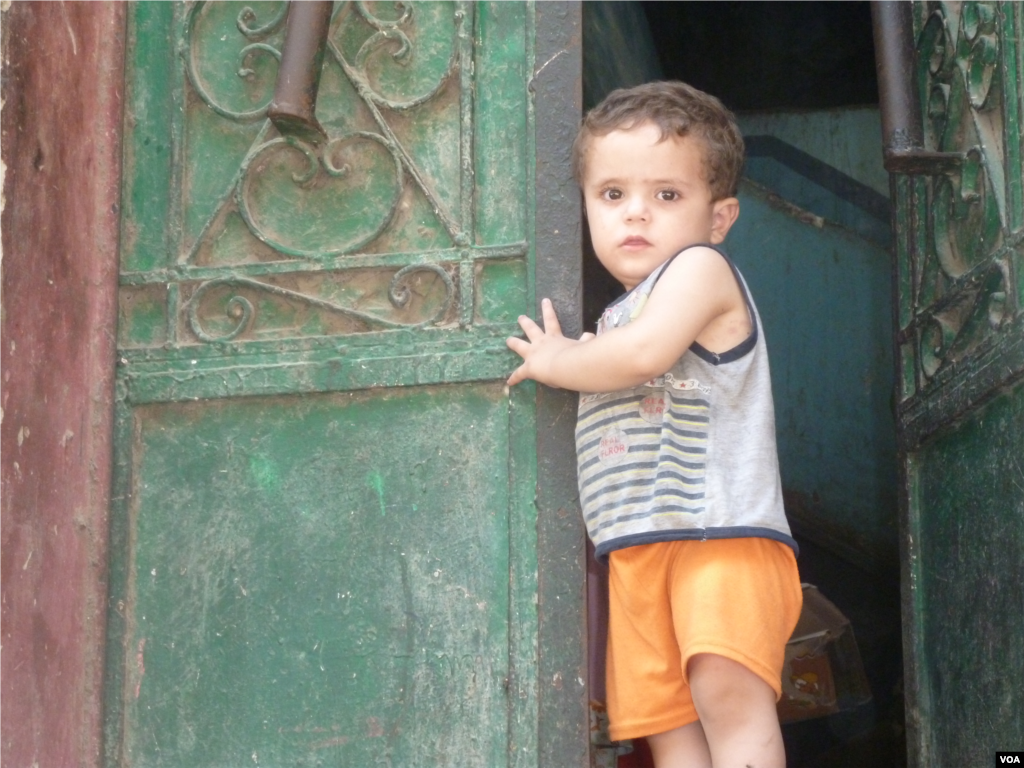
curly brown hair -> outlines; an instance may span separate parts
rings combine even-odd
[[[654,123],[660,129],[662,140],[670,136],[694,136],[704,144],[703,161],[705,178],[714,200],[735,196],[744,161],[744,143],[734,116],[717,98],[680,81],[658,81],[613,91],[585,115],[572,148],[573,177],[582,185],[585,169],[585,158],[591,137],[605,135],[615,130],[626,130],[646,122]]]

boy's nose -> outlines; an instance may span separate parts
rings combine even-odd
[[[625,208],[626,221],[646,220],[648,213],[648,207],[645,200],[640,196],[632,196],[627,200],[627,204]]]

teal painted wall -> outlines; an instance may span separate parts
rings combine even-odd
[[[882,163],[882,137],[879,108],[872,106],[806,111],[768,111],[746,112],[737,115],[738,123],[745,136],[772,135],[798,148],[888,197],[889,179]]]
[[[771,360],[781,467],[790,518],[796,531],[871,569],[890,567],[897,559],[895,430],[891,404],[892,381],[890,257],[887,247],[849,228],[807,211],[767,187],[745,180],[740,191],[741,215],[725,244],[749,283],[763,320]],[[850,110],[848,155],[844,170],[858,172],[864,165],[855,152],[876,151],[875,143],[863,141],[858,128],[864,117],[863,110]],[[842,143],[842,113],[832,112],[822,122],[831,123],[830,144],[833,149]],[[839,152],[828,154],[808,141],[809,147],[834,163]],[[762,135],[771,127],[764,118],[752,128]],[[800,140],[800,132],[781,132],[787,143]],[[819,130],[808,130],[808,137],[821,137]],[[803,119],[804,126],[816,126],[816,121]],[[801,187],[790,178],[790,191]]]

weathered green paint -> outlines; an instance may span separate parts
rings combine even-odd
[[[167,766],[381,764],[404,766],[583,765],[586,753],[581,525],[565,457],[572,452],[567,396],[524,385],[508,393],[503,381],[516,361],[503,342],[536,299],[536,282],[565,297],[578,286],[576,199],[569,180],[566,139],[579,116],[578,85],[562,88],[579,66],[578,7],[551,3],[544,26],[530,3],[336,4],[316,109],[329,140],[319,147],[280,137],[265,118],[284,32],[282,3],[143,4],[131,8],[122,266],[106,721],[106,764]],[[543,205],[566,219],[542,230],[534,209]],[[571,331],[579,301],[561,303]]]
[[[509,676],[510,556],[529,562],[531,520],[522,515],[510,522],[509,401],[500,383],[354,392],[269,400],[251,398],[140,407],[133,414],[135,468],[128,522],[132,561],[128,586],[133,616],[126,644],[130,652],[123,686],[124,763],[152,765],[225,765],[246,763],[255,753],[260,764],[317,765],[341,760],[365,765],[384,758],[396,765],[502,765],[508,742],[505,683]],[[453,439],[452,424],[466,431],[465,439]],[[521,575],[529,593],[532,569]],[[530,696],[510,701],[529,708]]]
[[[1024,480],[1021,457],[1024,453],[1024,216],[1021,199],[1024,9],[1018,2],[978,3],[915,5],[919,92],[923,108],[926,149],[961,153],[961,168],[945,174],[893,179],[897,257],[899,422],[905,487],[902,543],[908,742],[912,766],[984,765],[997,750],[1017,750],[1024,741],[1024,659],[1021,641],[1024,610]]]
[[[1024,478],[1024,387],[999,397],[958,427],[950,430],[910,459],[911,503],[919,538],[914,544],[915,561],[911,564],[916,583],[916,610],[919,622],[916,653],[920,672],[919,715],[927,741],[921,744],[921,764],[951,766],[986,765],[998,749],[1015,749],[1024,739],[1024,642]]]
[[[489,260],[525,262],[524,159],[527,114],[523,97],[525,8],[428,2],[414,14],[378,17],[361,4],[343,4],[335,12],[318,116],[331,139],[320,149],[278,136],[263,117],[283,32],[280,3],[245,5],[200,3],[161,14],[139,10],[135,34],[167,35],[171,25],[178,53],[177,78],[168,78],[166,62],[155,53],[139,56],[133,71],[147,86],[132,105],[156,135],[133,140],[126,200],[143,202],[129,209],[123,277],[126,286],[168,284],[167,339],[169,344],[331,336],[403,327],[471,325],[480,298],[476,283]],[[500,315],[484,315],[491,323],[510,324],[525,307],[513,294]],[[475,26],[488,30],[487,46],[472,46]],[[122,302],[128,326],[135,325],[132,302]],[[147,42],[132,48],[158,51],[169,46]],[[174,186],[175,193],[151,194],[152,186]],[[473,227],[478,207],[485,215],[482,229]],[[474,121],[474,109],[488,116],[493,104],[494,118]],[[509,91],[510,77],[516,78],[520,89]],[[500,211],[504,229],[493,231]]]
[[[123,226],[120,251],[122,272],[148,270],[164,265],[164,255],[169,252],[169,220],[172,192],[172,137],[167,129],[174,119],[174,105],[171,99],[176,68],[173,48],[166,45],[149,45],[145,41],[155,36],[166,36],[172,23],[175,5],[168,3],[141,3],[133,8],[133,20],[128,29],[128,68],[137,75],[126,80],[126,112],[130,117],[129,130],[125,130],[125,189],[122,195],[122,212],[127,225]]]

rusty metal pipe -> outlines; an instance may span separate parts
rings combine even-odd
[[[954,171],[962,165],[963,155],[959,153],[938,152],[925,150],[921,105],[915,90],[916,76],[912,3],[908,0],[885,0],[871,3],[871,9],[882,126],[884,166],[891,173],[931,175]]]
[[[884,151],[887,157],[893,153],[902,153],[923,149],[923,134],[920,104],[914,92],[914,54],[911,3],[906,0],[888,0],[871,3],[871,10],[882,123]]]
[[[273,99],[268,108],[268,116],[280,132],[313,143],[318,143],[326,139],[326,132],[316,119],[315,110],[333,4],[330,0],[289,2],[285,40]]]

